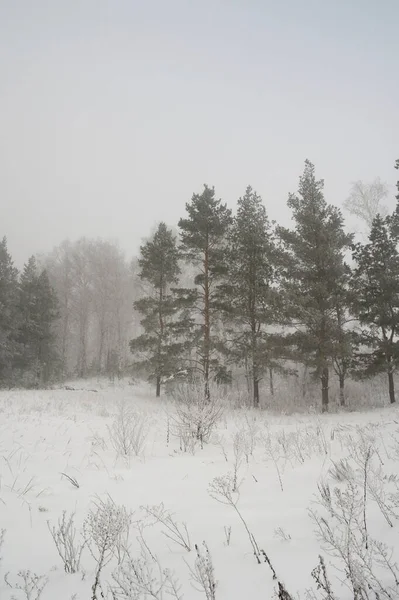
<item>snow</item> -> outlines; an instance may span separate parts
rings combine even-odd
[[[79,530],[94,500],[111,497],[114,502],[134,512],[133,521],[143,518],[142,506],[163,504],[179,522],[186,522],[191,541],[199,545],[205,540],[212,556],[217,583],[216,596],[217,600],[272,599],[276,585],[268,565],[256,563],[246,531],[234,509],[214,500],[207,492],[211,481],[232,471],[234,462],[233,441],[235,432],[249,426],[274,443],[279,436],[292,434],[302,445],[303,461],[276,456],[284,488],[282,492],[275,464],[265,451],[265,442],[258,438],[253,455],[243,459],[239,469],[240,495],[237,505],[258,543],[267,553],[279,577],[293,596],[305,597],[305,590],[315,586],[311,574],[322,551],[328,565],[331,560],[319,544],[309,512],[315,501],[320,478],[326,475],[333,461],[349,454],[343,442],[346,432],[358,435],[357,426],[372,433],[378,441],[386,474],[399,474],[398,463],[390,447],[399,430],[399,416],[396,406],[360,413],[317,414],[282,416],[248,410],[226,410],[209,443],[193,452],[181,452],[178,438],[171,435],[167,444],[167,414],[174,409],[166,399],[155,400],[148,389],[121,384],[96,384],[80,386],[99,390],[2,391],[0,396],[0,529],[6,529],[3,547],[0,551],[0,599],[26,598],[22,592],[6,586],[4,574],[14,583],[20,570],[47,576],[49,581],[41,596],[41,600],[81,600],[90,598],[95,566],[92,556],[85,549],[82,559],[82,573],[66,575],[46,523],[56,525],[64,510],[76,513],[76,525]],[[181,583],[181,595],[187,599],[205,598],[205,594],[192,586],[188,565],[194,565],[195,549],[189,553],[163,536],[161,524],[143,529],[146,542],[163,567],[173,570]],[[108,430],[121,402],[134,407],[147,417],[148,432],[143,456],[118,457],[111,443]],[[398,551],[397,524],[391,529],[375,506],[370,506],[370,530]],[[351,598],[350,591],[339,582],[340,573],[331,567],[330,576],[342,600]],[[138,531],[132,526],[130,538],[132,555],[139,552]],[[116,564],[114,559],[101,574],[105,590]],[[231,527],[231,544],[227,545],[224,527]],[[78,489],[62,472],[77,480]]]

